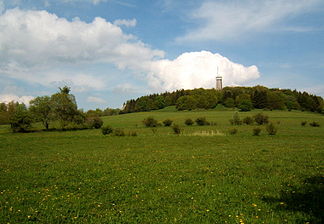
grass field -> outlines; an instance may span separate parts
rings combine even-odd
[[[39,132],[19,134],[10,133],[7,126],[0,126],[0,223],[198,223],[322,223],[324,219],[323,201],[324,117],[314,113],[302,112],[264,111],[278,127],[278,133],[270,137],[262,126],[261,136],[252,136],[252,130],[255,126],[237,126],[238,131],[237,135],[229,135],[228,131],[233,128],[228,121],[233,116],[233,111],[210,111],[174,112],[171,108],[163,111],[120,115],[103,118],[105,122],[115,128],[122,128],[126,131],[136,131],[139,136],[103,136],[100,130],[91,130],[56,132]],[[155,130],[144,127],[141,121],[148,116],[152,116],[160,121],[169,118],[182,127],[183,131],[182,135],[174,135],[170,127],[159,127]],[[218,124],[211,126],[198,126],[186,127],[183,122],[187,118],[195,119],[202,116]],[[310,122],[315,121],[320,123],[321,127],[300,126],[303,120]],[[240,113],[241,118],[258,112]]]

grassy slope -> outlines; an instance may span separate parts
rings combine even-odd
[[[324,219],[320,211],[323,200],[323,171],[324,117],[317,114],[302,112],[266,112],[274,122],[280,121],[278,135],[268,136],[263,129],[259,137],[252,136],[253,126],[240,126],[238,134],[233,136],[226,134],[230,128],[228,120],[233,115],[233,111],[174,112],[166,110],[158,112],[128,114],[104,118],[105,124],[138,132],[138,137],[123,137],[103,136],[99,130],[89,130],[70,132],[43,132],[23,134],[12,134],[7,132],[7,126],[0,127],[0,223],[26,223],[34,221],[44,223],[60,223],[64,222],[87,223],[222,223],[237,223],[241,221],[247,223],[293,223],[310,221],[317,224]],[[159,127],[155,134],[148,128],[143,127],[141,121],[150,114],[161,121],[169,117],[184,128],[184,134],[179,136],[172,134],[171,128]],[[183,122],[187,118],[196,118],[203,115],[210,121],[217,122],[216,126],[196,127],[184,127]],[[301,127],[300,122],[304,120],[321,122],[320,128]],[[204,136],[192,136],[192,134],[211,130],[220,132],[226,135]],[[240,113],[241,117],[257,113],[256,112]]]

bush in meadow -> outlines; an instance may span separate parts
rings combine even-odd
[[[112,133],[113,131],[113,129],[111,127],[107,125],[107,126],[102,127],[101,130],[103,135],[108,135]]]
[[[254,119],[252,117],[248,116],[244,118],[242,122],[247,125],[252,125],[254,123]]]
[[[22,106],[18,107],[12,116],[11,115],[10,122],[11,128],[13,132],[27,132],[29,128],[30,128],[33,121],[33,120],[30,114],[26,108],[24,107],[26,106]]]
[[[268,125],[267,123],[266,130],[267,131],[269,135],[275,135],[277,132],[277,128],[271,121]]]
[[[185,125],[190,126],[194,124],[194,121],[191,119],[189,118],[185,120]]]
[[[235,112],[232,119],[229,120],[232,125],[241,125],[242,123],[242,122],[239,116],[238,112]]]
[[[86,119],[86,124],[87,124],[89,128],[93,128],[98,129],[102,127],[103,123],[102,119],[99,117],[89,117],[87,118]]]
[[[257,124],[260,125],[267,124],[269,123],[269,119],[268,116],[261,113],[257,113],[259,114],[254,115],[254,119]]]
[[[158,121],[156,120],[152,117],[149,117],[145,119],[144,118],[143,122],[146,127],[157,127],[158,125]]]
[[[205,117],[200,117],[195,120],[196,124],[200,126],[209,125],[209,123],[206,119]]]
[[[179,125],[176,124],[172,126],[172,127],[174,134],[178,134],[177,135],[181,134],[181,127],[180,129]]]
[[[167,119],[163,121],[164,126],[167,127],[171,126],[173,122],[171,119]]]
[[[253,136],[259,136],[261,132],[261,128],[254,128],[253,131]]]
[[[301,126],[305,126],[307,123],[307,121],[302,121],[301,124]]]
[[[312,121],[314,122],[309,123],[310,126],[315,127],[320,127],[320,124],[318,122]]]

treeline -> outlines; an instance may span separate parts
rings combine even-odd
[[[280,110],[302,110],[323,113],[324,103],[322,98],[305,92],[300,92],[295,90],[285,89],[271,89],[261,86],[256,86],[254,87],[226,87],[221,90],[211,89],[207,89],[179,90],[172,92],[167,92],[159,94],[154,94],[140,97],[135,100],[133,99],[126,102],[121,113],[127,113],[147,111],[161,109],[170,106],[175,106],[179,110],[210,109],[214,108],[219,104],[229,108],[238,108],[242,111],[248,111],[255,108],[259,109]]]
[[[73,130],[91,128],[100,128],[104,122],[100,118],[100,116],[106,116],[119,114],[120,110],[108,108],[104,110],[97,109],[85,112],[77,107],[77,104],[74,95],[70,93],[70,87],[59,88],[60,91],[50,96],[40,96],[30,101],[30,106],[27,108],[25,104],[16,102],[0,103],[0,124],[9,124],[14,132],[26,132],[30,130],[33,123],[41,122],[45,130],[54,129],[54,126],[59,128],[61,130]]]

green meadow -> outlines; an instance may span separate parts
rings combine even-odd
[[[73,131],[38,131],[31,133],[11,133],[8,126],[0,126],[0,223],[279,223],[322,223],[324,219],[323,201],[324,121],[323,115],[308,112],[292,111],[263,111],[279,130],[276,135],[268,135],[264,126],[260,126],[262,130],[259,136],[253,136],[252,132],[256,125],[231,126],[229,122],[235,112],[218,110],[177,112],[170,108],[154,112],[145,112],[103,117],[104,124],[116,128],[121,128],[126,132],[136,132],[138,136],[103,136],[100,129]],[[170,127],[146,128],[141,121],[151,115],[159,121],[171,119],[183,129],[181,135],[176,135]],[[215,124],[208,126],[184,126],[184,120],[188,118],[194,119],[198,117],[204,117]],[[253,115],[260,111],[255,110],[250,112],[239,112],[241,118]],[[314,121],[319,122],[320,127],[311,127],[308,123]],[[229,130],[235,128],[239,131],[234,135],[230,135]],[[309,122],[304,126],[300,125],[303,120]]]

